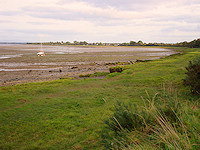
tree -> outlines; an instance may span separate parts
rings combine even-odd
[[[140,46],[144,45],[143,44],[143,43],[140,39],[140,42],[139,40],[137,44]]]
[[[73,45],[79,45],[79,42],[77,41],[72,42],[75,44]]]
[[[66,45],[70,45],[72,44],[68,41],[67,40]]]
[[[135,46],[136,44],[136,42],[134,41],[130,41],[130,46]]]

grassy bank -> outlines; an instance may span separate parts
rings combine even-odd
[[[190,104],[187,106],[199,106],[199,97],[190,94],[190,89],[182,85],[182,80],[185,76],[185,68],[188,64],[188,61],[200,54],[200,49],[195,49],[183,48],[178,51],[183,51],[183,53],[158,60],[137,63],[126,68],[126,70],[121,73],[114,73],[107,75],[107,79],[89,79],[77,80],[65,79],[49,82],[24,84],[13,86],[0,88],[0,149],[78,149],[103,149],[103,147],[100,143],[100,134],[104,119],[108,118],[113,111],[113,106],[116,102],[118,100],[125,102],[130,102],[139,106],[145,105],[140,96],[147,97],[145,90],[147,90],[152,98],[156,93],[161,91],[163,83],[168,87],[173,86],[179,94],[178,99],[183,103]]]

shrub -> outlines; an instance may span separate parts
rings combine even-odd
[[[124,69],[120,66],[115,66],[117,67],[113,67],[109,68],[110,73],[117,72],[122,72],[123,70]]]
[[[134,109],[130,103],[128,104],[122,103],[124,102],[117,101],[114,108],[114,112],[112,116],[104,121],[105,124],[105,128],[103,128],[101,134],[102,142],[106,148],[111,149],[109,148],[117,149],[119,148],[121,144],[119,143],[123,143],[123,146],[128,146],[128,136],[127,138],[128,132],[129,132],[135,129],[140,129],[141,131],[144,127],[145,129],[145,123],[144,118],[140,115],[142,112],[143,116],[145,116],[144,112],[139,111],[136,105],[134,105]]]
[[[117,134],[117,131],[121,131],[121,130],[125,129],[129,131],[133,130],[135,128],[141,128],[145,127],[144,121],[143,118],[138,114],[142,114],[140,113],[136,105],[134,105],[134,110],[130,102],[128,105],[122,102],[118,101],[117,102],[115,106],[115,111],[113,115],[113,116],[106,120],[105,119],[105,124],[107,124],[111,130],[115,131]]]
[[[177,98],[177,93],[173,91],[171,93],[165,92],[162,94],[156,94],[151,100],[147,92],[148,98],[144,102],[144,107],[139,107],[125,104],[122,102],[118,102],[116,103],[113,115],[105,121],[105,125],[101,133],[102,142],[107,149],[133,149],[139,147],[141,148],[146,145],[150,145],[156,149],[199,149],[198,141],[200,140],[199,135],[200,130],[198,126],[199,118],[198,119],[199,113],[195,116],[193,112],[198,112],[200,108],[196,108],[197,110],[193,111],[187,109],[191,107],[184,105],[179,102]],[[192,121],[195,124],[191,124]]]
[[[187,75],[185,79],[184,80],[184,85],[185,85],[190,87],[192,93],[196,94],[200,94],[200,57],[196,57],[193,61],[189,61],[189,65],[186,68],[187,71],[186,74]]]

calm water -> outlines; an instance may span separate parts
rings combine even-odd
[[[42,48],[44,51],[45,52],[57,54],[70,54],[83,53],[100,52],[165,52],[159,54],[162,55],[170,53],[170,54],[175,52],[172,51],[167,49],[159,48],[147,48],[129,47],[83,47],[65,46],[45,46],[46,45],[42,46]],[[23,51],[36,51],[36,52],[40,50],[40,45],[28,45],[12,44],[0,44],[0,48],[3,47],[6,49],[11,50],[9,49],[21,51],[23,54]],[[7,57],[9,57],[1,55],[0,58]],[[12,56],[10,56],[10,57],[14,57]],[[18,57],[17,55],[16,57]]]

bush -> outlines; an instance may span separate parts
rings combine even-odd
[[[177,98],[177,93],[173,91],[169,93],[165,91],[163,94],[156,94],[151,100],[148,94],[148,98],[144,101],[144,107],[137,107],[136,104],[133,108],[131,104],[128,105],[122,102],[118,102],[116,103],[113,115],[103,122],[105,123],[101,133],[102,143],[107,149],[133,149],[139,146],[142,150],[144,145],[148,145],[153,147],[156,149],[199,149],[198,141],[200,140],[199,134],[200,130],[198,126],[199,121],[199,108],[195,107],[197,109],[190,110],[190,106],[183,105]]]
[[[187,75],[185,79],[184,80],[184,85],[185,85],[190,87],[192,93],[196,94],[200,94],[200,57],[196,57],[193,61],[189,61],[189,65],[186,68],[187,71],[186,74]]]
[[[104,119],[105,126],[102,130],[101,135],[102,141],[101,141],[107,149],[117,149],[122,145],[119,143],[123,143],[123,146],[127,146],[129,145],[128,138],[127,136],[129,132],[134,130],[135,129],[139,129],[141,130],[145,128],[145,123],[144,119],[140,114],[144,115],[142,116],[146,116],[144,113],[144,112],[139,111],[136,105],[134,105],[134,109],[130,103],[128,104],[122,103],[124,102],[117,101],[114,108],[114,114],[109,118],[105,120]]]
[[[130,131],[136,128],[138,129],[140,128],[144,128],[145,126],[143,119],[139,114],[141,113],[138,109],[136,105],[134,105],[134,110],[131,104],[128,105],[122,102],[118,101],[117,102],[115,106],[115,111],[113,115],[113,116],[103,122],[108,125],[109,128],[117,133],[117,131],[126,130]]]
[[[117,67],[113,67],[109,68],[110,73],[117,72],[122,72],[123,70],[124,69],[120,66],[115,66]]]

